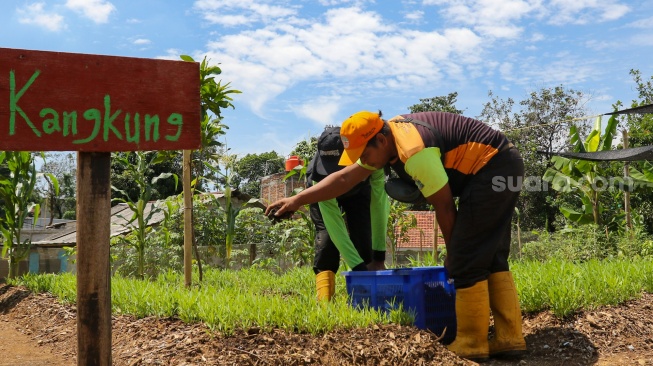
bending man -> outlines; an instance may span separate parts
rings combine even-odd
[[[300,205],[326,200],[344,193],[376,171],[389,164],[403,180],[416,185],[428,202],[435,208],[437,220],[447,248],[446,266],[456,289],[457,337],[448,348],[462,357],[480,361],[492,356],[521,354],[527,348],[522,334],[520,306],[514,282],[508,264],[512,215],[521,187],[524,171],[523,161],[518,151],[503,134],[480,121],[455,114],[440,112],[425,112],[398,116],[388,121],[381,120],[381,114],[363,111],[350,116],[342,125],[341,136],[345,149],[339,164],[348,166],[327,177],[320,183],[295,196],[280,200],[268,207],[278,207],[278,214],[297,209]],[[488,335],[490,307],[495,321],[495,337],[488,343]],[[458,209],[454,202],[454,197],[459,197]]]

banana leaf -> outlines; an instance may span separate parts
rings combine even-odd
[[[562,206],[560,209],[561,213],[569,220],[578,224],[589,224],[594,222],[593,214],[581,213],[569,208]]]

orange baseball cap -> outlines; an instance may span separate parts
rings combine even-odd
[[[383,126],[383,121],[378,113],[362,111],[354,114],[344,121],[340,131],[341,139],[344,146],[344,151],[339,161],[339,165],[350,165],[356,162],[362,154],[369,140],[370,140],[380,132]]]

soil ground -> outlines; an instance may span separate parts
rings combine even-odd
[[[375,326],[364,329],[331,332],[317,336],[276,331],[267,334],[255,328],[240,331],[229,338],[212,332],[201,324],[186,324],[177,319],[135,318],[128,316],[114,316],[112,327],[112,356],[114,365],[381,365],[475,365],[471,361],[460,359],[439,343],[433,333],[406,326]],[[644,294],[642,298],[620,305],[581,313],[563,320],[558,319],[548,312],[524,315],[524,332],[529,349],[526,355],[518,360],[492,359],[483,364],[492,366],[521,365],[653,365],[653,294]],[[44,294],[35,295],[23,288],[0,284],[0,332],[2,336],[0,365],[56,366],[77,364],[76,355],[77,339],[75,307],[63,305],[50,295]]]

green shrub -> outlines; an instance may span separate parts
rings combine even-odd
[[[605,229],[595,225],[583,225],[576,227],[569,227],[551,234],[546,232],[531,232],[529,240],[522,243],[521,253],[513,246],[511,256],[512,260],[539,261],[546,261],[552,259],[580,262],[596,259],[621,258],[631,258],[635,257],[648,258],[653,257],[653,238],[641,232],[633,231],[620,234],[616,233],[606,233]]]
[[[183,236],[180,241],[176,234],[172,234],[172,245],[161,240],[161,236],[152,235],[148,235],[148,244],[145,249],[144,262],[144,274],[145,278],[154,278],[160,274],[170,270],[177,271],[181,271],[183,262],[183,247],[176,243],[183,242]],[[112,273],[127,277],[135,277],[138,273],[138,267],[136,251],[133,247],[125,244],[125,240],[130,240],[133,234],[129,234],[124,237],[120,236],[111,239],[111,245]],[[152,230],[148,227],[148,231]]]

